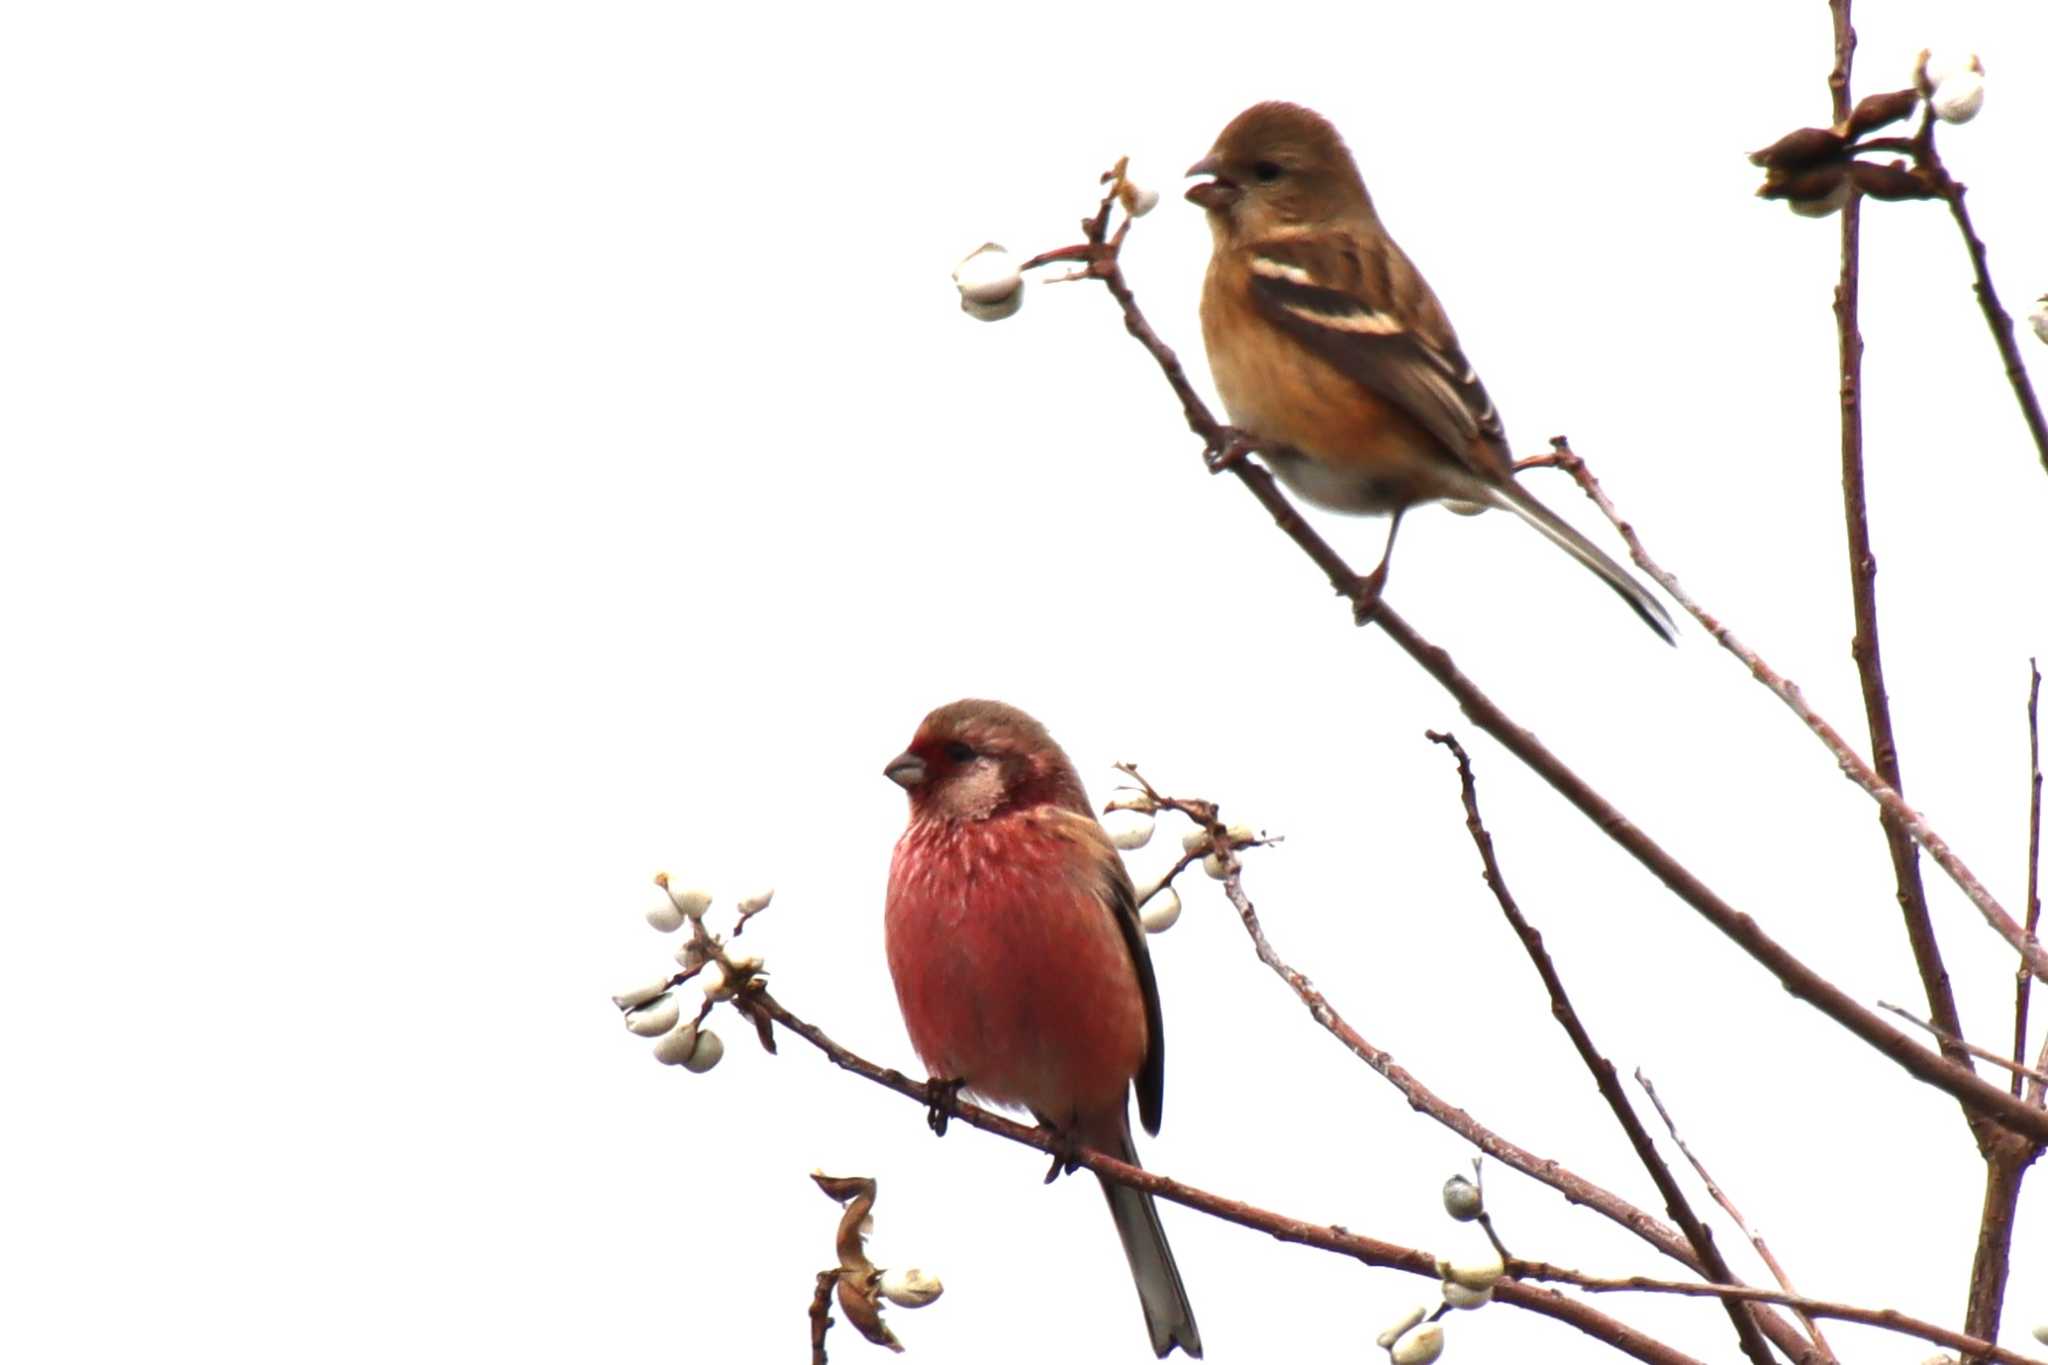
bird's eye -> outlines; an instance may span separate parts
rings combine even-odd
[[[1280,178],[1284,173],[1284,167],[1274,161],[1262,160],[1254,164],[1252,168],[1254,176],[1262,183],[1270,183]]]
[[[972,747],[962,742],[955,741],[947,744],[945,751],[949,760],[957,764],[971,762],[977,755]]]

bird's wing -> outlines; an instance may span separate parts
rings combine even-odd
[[[1146,1051],[1134,1083],[1140,1119],[1148,1133],[1158,1133],[1163,1109],[1164,1056],[1163,1019],[1160,997],[1132,882],[1114,845],[1093,814],[1061,810],[1058,817],[1066,832],[1083,847],[1095,872],[1093,890],[1113,915],[1132,960],[1144,1006],[1148,1039]]]
[[[1247,246],[1251,293],[1261,313],[1345,376],[1396,405],[1438,439],[1447,450],[1490,481],[1510,476],[1512,460],[1498,413],[1465,356],[1438,300],[1400,248],[1382,235],[1372,247],[1352,233],[1338,232],[1280,237]]]

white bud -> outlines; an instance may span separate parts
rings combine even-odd
[[[2044,295],[2038,302],[2038,306],[2030,316],[2029,320],[2038,339],[2048,344],[2048,295]]]
[[[1013,257],[1000,244],[986,243],[961,261],[952,272],[963,310],[983,321],[997,320],[1014,314],[1021,305],[1023,294],[1023,281]]]
[[[1223,855],[1216,853],[1210,853],[1202,859],[1202,868],[1206,875],[1216,880],[1225,880],[1229,874],[1229,870]]]
[[[737,978],[761,972],[765,964],[760,956],[748,954],[728,954],[728,959]]]
[[[1402,1336],[1390,1350],[1391,1365],[1429,1365],[1441,1355],[1444,1345],[1442,1326],[1432,1322],[1422,1324]]]
[[[664,892],[648,904],[644,912],[647,921],[657,932],[672,933],[681,927],[686,918],[671,896]]]
[[[1162,893],[1154,895],[1143,903],[1140,913],[1141,923],[1146,932],[1152,934],[1163,933],[1176,923],[1181,914],[1182,906],[1179,896],[1172,888],[1166,888]]]
[[[1418,1306],[1405,1317],[1382,1332],[1376,1339],[1376,1344],[1383,1349],[1390,1349],[1398,1339],[1427,1318],[1430,1310],[1424,1306]]]
[[[2048,1324],[2033,1327],[2032,1334],[2036,1340],[2044,1344],[2048,1344]]]
[[[1251,827],[1241,824],[1227,826],[1225,833],[1230,842],[1234,845],[1241,845],[1254,842],[1258,838],[1255,832]]]
[[[1440,1264],[1440,1270],[1446,1281],[1457,1283],[1471,1289],[1489,1289],[1504,1275],[1505,1267],[1497,1254],[1492,1254],[1486,1261],[1468,1264]]]
[[[721,964],[715,960],[707,963],[699,975],[698,979],[704,994],[707,998],[715,1001],[729,998],[732,994],[732,988]]]
[[[1103,822],[1113,845],[1120,850],[1129,851],[1143,848],[1148,844],[1155,830],[1156,822],[1152,815],[1131,811],[1112,813],[1112,817]]]
[[[1474,1289],[1452,1280],[1444,1280],[1440,1286],[1444,1303],[1455,1309],[1468,1310],[1482,1306],[1491,1300],[1492,1288]]]
[[[1187,853],[1194,853],[1204,851],[1211,847],[1210,836],[1206,829],[1198,829],[1184,836],[1182,840],[1183,851]]]
[[[1985,94],[1985,84],[1981,71],[1964,70],[1951,75],[1937,84],[1929,102],[1938,118],[1952,124],[1966,123],[1975,117],[1982,107]]]
[[[632,989],[613,996],[613,1003],[622,1011],[629,1010],[645,1003],[660,995],[669,989],[669,978],[664,976]]]
[[[743,915],[753,915],[765,910],[773,900],[774,888],[768,888],[740,900],[737,904],[738,911]]]
[[[885,1270],[881,1273],[877,1287],[882,1296],[892,1303],[907,1309],[919,1308],[927,1305],[939,1298],[944,1289],[939,1277],[915,1268],[898,1270]]]
[[[688,1071],[701,1074],[714,1068],[723,1057],[723,1042],[716,1033],[708,1029],[698,1031],[693,1049],[683,1064]]]
[[[669,893],[678,911],[683,915],[692,919],[700,919],[712,904],[713,898],[709,892],[699,889],[678,890],[670,889]]]
[[[1445,1211],[1452,1218],[1459,1221],[1470,1221],[1478,1217],[1484,1211],[1481,1190],[1474,1182],[1461,1175],[1454,1175],[1445,1182],[1442,1191],[1442,1200]]]
[[[666,1065],[679,1065],[687,1063],[696,1046],[698,1032],[694,1022],[684,1024],[661,1037],[653,1048],[655,1059]]]
[[[1125,207],[1132,218],[1144,216],[1153,210],[1159,202],[1159,193],[1155,190],[1126,182]]]
[[[637,1036],[651,1037],[666,1033],[676,1025],[679,1015],[679,1006],[672,995],[663,995],[648,1003],[625,1012],[624,1020],[626,1027]]]
[[[704,945],[693,936],[683,941],[676,950],[674,956],[676,961],[686,970],[693,969],[705,960],[707,955]]]

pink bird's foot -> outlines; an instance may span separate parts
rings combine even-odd
[[[1233,427],[1226,427],[1221,430],[1218,440],[1204,450],[1204,461],[1210,473],[1219,474],[1228,470],[1258,448],[1257,442],[1249,433]]]
[[[926,1081],[927,1113],[928,1125],[937,1137],[946,1134],[950,1119],[958,1113],[958,1097],[965,1084],[963,1079],[944,1079],[933,1077]]]

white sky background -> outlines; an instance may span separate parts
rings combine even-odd
[[[1436,726],[1464,736],[1508,877],[1613,1061],[1647,1068],[1709,1164],[1808,1292],[1960,1321],[1982,1174],[1955,1107],[1795,1001],[1463,719],[1443,693],[1344,610],[1240,488],[1204,476],[1170,394],[1095,286],[1041,287],[1000,327],[961,316],[946,271],[989,236],[1026,251],[1068,242],[1117,154],[1166,194],[1125,258],[1150,317],[1208,387],[1193,310],[1208,236],[1177,175],[1245,103],[1281,95],[1320,107],[1346,132],[1389,225],[1430,276],[1524,452],[1566,431],[1662,558],[1848,733],[1860,735],[1839,508],[1832,290],[1838,232],[1754,199],[1746,151],[1827,114],[1825,4],[1304,6],[860,15],[658,5],[48,6],[0,25],[0,403],[6,951],[0,961],[10,1139],[0,1354],[20,1360],[801,1360],[811,1273],[829,1262],[836,1211],[805,1179],[812,1167],[881,1177],[876,1254],[941,1272],[947,1297],[893,1322],[918,1361],[1148,1360],[1119,1249],[1089,1178],[1040,1187],[1041,1157],[964,1129],[935,1143],[916,1107],[826,1067],[796,1039],[770,1059],[726,1020],[727,1062],[705,1078],[654,1065],[605,997],[668,961],[639,916],[657,867],[730,897],[774,883],[776,906],[747,932],[785,1002],[867,1056],[914,1070],[881,954],[882,884],[904,803],[879,772],[933,704],[994,694],[1045,719],[1101,800],[1118,759],[1287,838],[1246,874],[1274,941],[1368,1036],[1481,1121],[1651,1209],[1658,1206],[1479,880]],[[1809,736],[1695,628],[1667,651],[1589,577],[1510,519],[1423,512],[1406,524],[1389,600],[1654,836],[1858,999],[1920,1002],[1872,807]],[[1876,205],[1865,217],[1870,484],[1890,680],[1910,795],[2017,914],[2023,901],[2025,659],[2048,650],[2048,496],[1939,205]],[[1477,1244],[1436,1202],[1467,1151],[1312,1026],[1202,880],[1178,929],[1154,942],[1171,1042],[1165,1130],[1141,1148],[1153,1168],[1275,1209],[1455,1255]],[[2035,5],[1864,3],[1858,93],[1898,87],[1924,42],[1973,45],[1991,70],[1984,115],[1941,136],[2016,311],[2048,287],[2048,17]],[[1434,1288],[1166,1209],[1212,1361],[1372,1359],[1371,1335]],[[1492,1167],[1489,1201],[1513,1250],[1596,1272],[1680,1272],[1540,1185]],[[1972,1036],[1995,1048],[2010,1034],[2011,957],[1931,866],[1933,907]],[[1499,1307],[1452,1321],[1449,1360],[1601,1358],[1568,1328]],[[2005,1341],[2048,1319],[2048,1217],[2038,1174],[2022,1205]],[[1599,1306],[1721,1361],[1736,1351],[1714,1306],[1607,1297]],[[1860,1360],[1920,1361],[1931,1346],[1828,1327]],[[1384,523],[1318,518],[1356,565],[1372,562]],[[1613,543],[1560,474],[1533,475],[1546,500]],[[1172,829],[1131,862],[1141,881],[1178,846]],[[834,1361],[882,1358],[840,1326]]]

